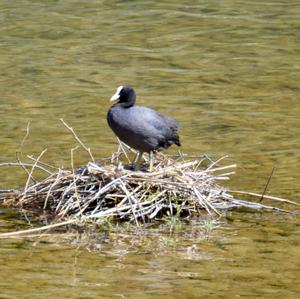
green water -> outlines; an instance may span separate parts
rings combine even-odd
[[[134,1],[3,1],[0,6],[0,162],[15,161],[15,154],[19,149],[29,121],[30,132],[22,147],[20,157],[25,160],[27,154],[37,156],[43,149],[48,148],[43,160],[59,166],[70,167],[70,149],[76,146],[74,139],[58,120],[62,118],[70,124],[98,159],[108,156],[116,149],[116,140],[106,124],[106,112],[110,105],[108,100],[118,86],[128,83],[136,88],[139,104],[150,106],[177,119],[181,124],[182,151],[189,154],[207,154],[215,159],[228,154],[227,163],[238,163],[237,175],[227,185],[234,189],[262,192],[273,166],[275,172],[269,187],[269,193],[299,201],[300,195],[300,49],[300,5],[299,1]],[[139,232],[128,234],[112,233],[108,236],[100,236],[94,247],[87,250],[82,236],[46,236],[40,239],[0,240],[0,298],[233,298],[237,297],[262,298],[298,298],[300,291],[299,217],[281,215],[234,213],[219,221],[209,235],[200,225],[187,226],[170,233],[165,229],[149,231],[145,236]],[[27,178],[21,170],[1,167],[0,189],[23,186]],[[1,231],[14,230],[28,226],[24,217],[7,210],[0,210]],[[78,149],[75,153],[76,165],[82,165],[88,161],[88,154]]]

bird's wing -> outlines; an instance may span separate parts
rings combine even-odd
[[[137,113],[133,113],[140,119],[142,119],[142,125],[147,132],[147,128],[152,130],[156,130],[160,132],[168,130],[178,130],[179,126],[178,122],[175,120],[169,117],[163,115],[156,111],[152,109],[147,107],[143,107],[135,106],[136,110]]]

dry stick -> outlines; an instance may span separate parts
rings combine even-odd
[[[79,197],[77,188],[75,176],[74,163],[74,152],[78,147],[78,146],[76,147],[71,149],[71,164],[73,176],[73,180],[75,196],[77,201],[78,206],[80,213],[81,216],[83,216],[82,213]]]
[[[186,168],[190,167],[197,164],[199,162],[197,161],[194,161],[190,162],[184,163],[180,165],[175,165],[167,167],[156,172],[148,173],[143,173],[143,176],[147,176],[150,177],[160,175],[168,172],[175,171]]]
[[[153,219],[160,211],[163,208],[161,207],[163,206],[159,205],[161,200],[162,203],[163,199],[162,198],[159,202],[156,202],[155,207],[154,205],[155,209],[148,217],[149,219]],[[167,190],[164,190],[158,194],[155,198],[156,199],[163,195],[165,193],[166,193]]]
[[[214,177],[212,177],[212,180],[230,180],[230,177],[228,176],[233,175],[237,172],[229,172],[227,173],[223,173],[225,174],[218,175]]]
[[[0,163],[0,167],[3,166],[3,167],[10,166],[15,166],[19,167],[21,166],[20,163],[12,162],[2,162],[4,163]],[[36,165],[35,168],[37,168],[46,172],[49,174],[51,174],[53,173],[49,171],[43,167],[38,165]],[[32,167],[33,165],[34,164],[25,163],[21,162],[21,163],[23,166]]]
[[[16,152],[16,159],[19,165],[26,173],[28,177],[30,176],[30,172],[28,170],[21,161],[19,157],[19,152]],[[31,178],[34,183],[35,183],[37,182],[32,176]]]
[[[59,212],[59,215],[65,215],[65,213],[67,213],[69,208],[72,206],[73,201],[73,197],[71,197],[65,202],[63,204],[61,199],[55,210]],[[80,180],[81,177],[79,176],[75,179],[72,174],[70,179],[69,184],[63,191],[63,193],[61,197],[62,198],[70,192],[72,191],[73,185],[74,187],[74,192],[77,187],[76,182]],[[80,208],[80,203],[79,206]]]
[[[128,198],[129,203],[131,207],[131,210],[137,226],[139,227],[139,223],[135,212],[135,208],[133,208],[132,199],[134,199],[134,197],[130,194],[122,180],[120,180],[120,184],[121,188]],[[133,200],[135,201],[135,205],[136,203],[139,209],[140,208],[138,204],[138,201],[137,200]],[[144,218],[143,219],[144,221]]]
[[[163,203],[164,199],[160,199],[153,204],[148,206],[142,207],[141,211],[140,209],[140,214],[144,216],[147,216],[150,220],[150,216],[151,216],[153,211],[155,210],[156,211],[156,215],[163,207]]]
[[[26,132],[25,136],[24,136],[20,146],[20,152],[22,152],[23,144],[24,146],[25,141],[29,135],[30,129],[30,120],[27,124]]]
[[[122,153],[121,152],[121,148],[119,143],[118,148],[116,152],[112,154],[111,158],[109,159],[111,164],[115,164],[114,163],[118,164],[119,162],[119,157],[120,157]]]
[[[276,201],[283,202],[295,205],[300,206],[300,203],[295,202],[287,199],[277,197],[266,195],[264,195],[264,198]],[[250,192],[234,190],[227,190],[227,192],[231,193],[235,193],[240,194],[253,196],[257,197],[261,197],[263,195],[261,194]]]
[[[121,148],[129,163],[131,163],[132,162],[127,155],[125,148],[126,149],[130,151],[135,155],[139,154],[137,153],[139,152],[130,147],[126,144],[118,139],[119,144],[120,142]],[[144,153],[142,157],[142,159],[143,157],[145,161],[146,160],[145,155]]]
[[[226,169],[231,168],[235,168],[238,166],[235,164],[231,164],[233,165],[222,166],[224,167],[213,168],[211,169],[209,168],[203,171],[204,173],[208,173],[217,171]]]
[[[15,194],[19,192],[19,190],[13,189],[0,189],[0,195],[2,193],[6,194],[11,193]]]
[[[43,155],[47,150],[47,148],[43,150],[38,157],[36,161],[33,165],[29,174],[24,190],[23,195],[20,201],[21,201],[25,198],[28,187],[34,170],[39,161]]]
[[[217,160],[218,161],[212,162],[212,164],[206,169],[209,170],[215,166],[222,160],[229,157],[227,156],[229,155],[226,155],[222,157]]]
[[[210,211],[211,208],[216,214],[220,216],[221,215],[213,206],[207,199],[206,201],[206,198],[202,196],[200,192],[194,187],[193,190],[195,194],[198,199],[203,205],[204,207],[210,215],[211,217],[212,215]]]
[[[38,228],[20,231],[16,232],[0,234],[0,238],[10,237],[17,236],[26,235],[32,233],[39,232],[53,228],[66,225],[71,224],[76,222],[76,219],[72,219],[67,221]],[[123,210],[130,210],[130,209],[138,207],[138,204],[134,204],[133,207],[128,205],[126,206],[115,208],[111,208],[105,211],[101,211],[95,214],[86,217],[85,219],[94,218],[101,218],[107,216],[112,215],[116,212],[120,212]],[[150,204],[154,201],[160,196],[166,192],[166,190],[163,190],[162,192],[153,198],[151,200],[140,203],[141,207],[145,205]]]
[[[128,198],[128,196],[131,196],[133,194],[137,194],[137,193],[142,187],[142,185],[140,185],[134,189],[129,195],[125,195],[123,199],[117,204],[117,206],[121,206],[125,203]],[[140,199],[141,201],[141,198]]]
[[[21,141],[19,152],[17,150],[16,155],[16,157],[17,161],[19,164],[27,174],[28,177],[30,175],[29,172],[22,162],[20,161],[19,154],[20,152],[22,155],[22,150],[24,143],[27,138],[29,134],[30,126],[30,120],[27,124],[26,133],[22,140],[22,143]],[[32,178],[35,183],[36,181]]]
[[[271,206],[262,204],[257,202],[250,202],[242,200],[232,199],[231,202],[237,206],[249,208],[256,209],[262,209],[273,210],[279,212],[291,214],[296,214],[297,212],[298,211],[293,212],[293,211],[286,210]]]
[[[142,218],[143,223],[144,225],[146,224],[145,220],[144,215],[142,212],[142,208],[140,204],[141,199],[137,199],[139,198],[136,196],[137,198],[135,198],[134,194],[138,195],[135,191],[136,189],[131,192],[130,195],[123,181],[121,181],[123,186],[124,188],[125,186],[126,195],[130,197],[128,198],[131,202],[131,198],[135,200],[135,203],[137,203],[140,210],[141,211],[138,211],[140,215]]]
[[[110,208],[106,210],[102,211],[86,216],[84,219],[101,218],[107,216],[114,215],[115,212],[120,212],[124,210],[130,210],[132,207],[129,205],[125,205],[127,206],[116,207]],[[157,199],[157,197],[156,195],[153,199],[139,203],[142,207],[143,206],[150,204]],[[133,208],[134,208],[139,204],[133,204]]]
[[[26,193],[28,193],[30,189],[31,195],[37,195],[37,192],[41,193],[39,194],[44,194],[43,192],[47,190],[48,190],[49,186],[49,181],[50,183],[53,179],[52,178],[54,174],[51,174],[47,179],[41,182],[36,183],[36,184],[30,186],[26,191]],[[24,194],[25,189],[23,192],[22,190],[22,194]],[[38,168],[37,165],[35,168]],[[22,195],[25,196],[27,196],[26,195]],[[32,166],[34,167],[34,165]]]
[[[236,172],[234,171],[231,172],[223,173],[215,176],[214,178],[222,177],[226,177],[227,179],[227,176],[229,180],[229,177],[228,176],[236,174]]]
[[[125,144],[122,142],[121,142],[119,138],[117,138],[119,145],[119,147],[127,159],[129,163],[131,162],[127,154],[125,148],[124,150]]]
[[[113,153],[110,159],[110,163],[112,164],[117,163],[118,165],[119,161],[119,158],[121,154],[121,152],[120,143],[117,150],[115,153]]]
[[[59,170],[59,168],[49,164],[39,161],[39,164],[43,166],[44,166],[57,170]],[[32,156],[31,155],[27,155],[27,158],[32,159],[30,160],[36,161],[36,159]],[[49,172],[50,174],[50,171]]]
[[[53,188],[57,183],[59,181],[60,173],[61,173],[60,170],[60,168],[58,172],[55,180],[51,185],[47,193],[46,198],[44,202],[43,210],[44,208],[45,210],[47,205],[48,199],[50,196],[51,192]]]
[[[45,184],[45,182],[38,183],[27,188],[26,193],[25,195],[24,193],[25,189],[21,194],[20,193],[21,199],[18,198],[18,204],[22,204],[22,199],[26,199],[24,198],[31,199],[33,202],[36,198],[36,196],[41,195],[45,195],[47,194],[46,191],[49,190],[49,185],[51,182],[52,180],[48,180],[50,181],[50,183]]]
[[[262,202],[263,199],[268,186],[270,182],[274,172],[275,168],[274,166],[272,170],[272,171],[269,177],[264,189],[261,197],[259,201],[260,202]]]
[[[69,125],[65,123],[65,122],[62,118],[60,119],[63,124],[67,129],[71,131],[73,135],[76,140],[89,154],[93,162],[95,161],[95,160],[91,152],[91,149],[86,147],[76,134],[73,128],[69,126]]]
[[[112,186],[119,183],[120,180],[131,175],[131,173],[128,173],[120,177],[113,180],[107,184],[102,187],[102,188],[98,190],[96,194],[93,196],[92,200],[93,200],[97,199],[100,195],[107,191]]]
[[[15,237],[29,234],[34,233],[40,232],[51,229],[67,225],[75,223],[75,222],[79,220],[75,219],[72,219],[67,221],[66,221],[48,225],[41,227],[31,229],[16,231],[15,232],[3,233],[0,234],[0,238],[4,238]]]

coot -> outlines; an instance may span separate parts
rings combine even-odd
[[[181,146],[178,134],[179,125],[177,121],[161,114],[150,108],[135,105],[136,99],[136,94],[133,88],[129,86],[118,86],[116,93],[109,99],[112,101],[118,100],[119,101],[110,108],[107,114],[107,120],[110,127],[119,139],[130,147],[138,151],[138,156],[136,161],[135,170],[138,170],[140,160],[144,152],[149,153],[150,159],[150,172],[152,168],[152,155],[153,151],[163,150],[174,144]]]

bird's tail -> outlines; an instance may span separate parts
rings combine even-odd
[[[181,143],[178,135],[177,135],[175,141],[174,139],[174,143],[178,146],[181,146]]]

